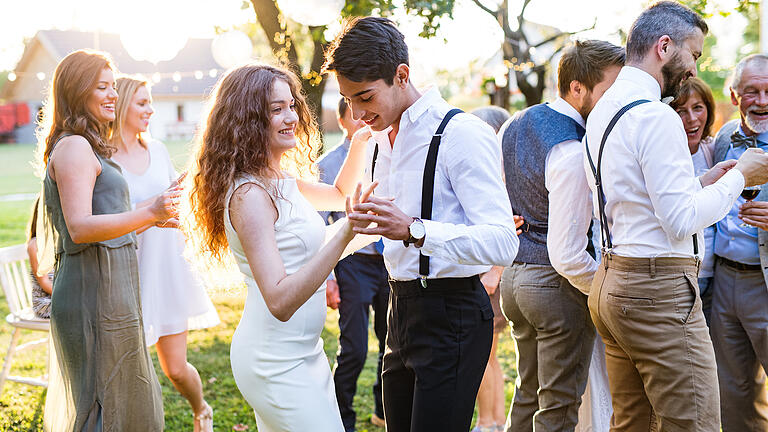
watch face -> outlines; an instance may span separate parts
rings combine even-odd
[[[417,239],[422,239],[425,235],[425,228],[422,222],[417,220],[412,223],[409,227],[409,229],[410,235]]]

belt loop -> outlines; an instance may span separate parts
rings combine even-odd
[[[655,257],[651,257],[649,261],[650,265],[650,276],[651,278],[655,278],[656,272],[656,266]]]

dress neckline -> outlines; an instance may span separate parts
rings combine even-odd
[[[146,150],[148,155],[149,160],[145,169],[142,173],[138,174],[130,170],[118,161],[112,158],[109,158],[120,167],[124,174],[129,174],[135,177],[142,177],[146,175],[150,170],[153,162],[152,153],[150,148],[150,144],[151,143],[147,142]]]

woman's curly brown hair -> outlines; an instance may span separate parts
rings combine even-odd
[[[288,84],[294,99],[298,120],[295,131],[297,146],[284,154],[281,164],[283,169],[298,177],[311,177],[319,136],[317,126],[301,90],[301,85],[296,75],[285,69],[263,64],[249,64],[234,69],[225,74],[216,85],[209,102],[210,109],[197,142],[196,156],[191,162],[186,181],[189,194],[184,224],[186,233],[199,253],[215,262],[224,263],[228,245],[224,227],[224,215],[227,193],[239,177],[250,175],[262,180],[264,185],[272,185],[271,179],[281,175],[270,168],[270,146],[268,141],[270,128],[270,98],[274,82],[280,79]],[[277,190],[269,190],[271,196],[278,197]]]
[[[57,66],[49,90],[49,94],[44,105],[43,113],[37,131],[40,174],[44,174],[44,170],[54,146],[60,138],[66,134],[83,136],[97,154],[109,158],[114,150],[107,142],[110,137],[111,129],[109,125],[98,121],[88,110],[86,101],[88,97],[98,84],[99,76],[104,69],[116,70],[108,54],[93,50],[79,50],[71,53],[61,60]]]

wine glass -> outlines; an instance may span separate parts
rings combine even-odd
[[[748,202],[754,200],[759,194],[761,190],[760,184],[755,186],[745,187],[741,193],[741,197],[743,198]],[[753,226],[743,222],[739,226],[742,228],[752,227]]]

